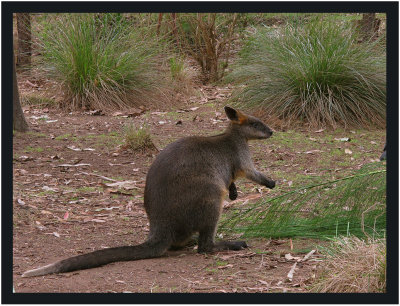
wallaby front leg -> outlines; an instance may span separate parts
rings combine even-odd
[[[275,181],[271,180],[273,179],[268,178],[263,174],[254,169],[251,171],[246,172],[246,178],[261,185],[265,186],[271,189],[275,187]]]

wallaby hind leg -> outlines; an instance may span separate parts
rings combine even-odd
[[[174,251],[182,249],[186,247],[188,247],[193,246],[197,244],[197,240],[196,237],[191,235],[186,239],[179,241],[175,242],[170,246],[169,250]]]

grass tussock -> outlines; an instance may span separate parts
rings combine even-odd
[[[382,162],[376,162],[365,166],[353,175],[330,181],[302,187],[267,200],[260,201],[250,206],[232,206],[223,217],[219,229],[228,233],[240,233],[250,237],[305,237],[321,239],[343,235],[355,235],[361,237],[367,235],[381,236],[385,235],[386,225],[386,164]]]
[[[373,125],[384,127],[386,123],[386,52],[379,40],[360,43],[357,32],[350,22],[314,17],[306,22],[290,22],[284,27],[277,28],[269,27],[258,29],[240,52],[240,60],[228,79],[240,85],[233,96],[233,101],[247,108],[259,108],[290,123],[302,122],[314,126],[330,126],[334,127],[338,125],[363,127]]]
[[[143,126],[139,128],[132,124],[129,124],[124,129],[124,138],[125,146],[130,149],[134,151],[138,151],[143,152],[155,149],[155,146],[151,138],[151,135],[147,127]]]
[[[55,105],[56,101],[53,99],[43,96],[45,95],[37,94],[21,94],[21,103],[22,105],[26,105],[38,107],[50,107]]]
[[[162,59],[159,55],[164,47],[161,39],[142,29],[134,26],[134,24],[120,14],[57,14],[48,16],[48,21],[39,33],[40,41],[44,62],[47,72],[61,82],[65,91],[65,107],[72,109],[86,108],[93,109],[122,109],[150,103],[154,104],[165,101],[168,86],[163,80],[163,74],[158,67],[162,65]]]
[[[329,247],[321,248],[320,252],[325,256],[325,260],[320,265],[316,275],[316,279],[309,289],[311,292],[328,293],[377,293],[386,292],[386,239],[362,240],[354,236],[349,237],[343,237],[334,239]]]

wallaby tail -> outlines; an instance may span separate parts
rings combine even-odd
[[[97,267],[110,263],[120,261],[128,261],[135,260],[158,257],[164,254],[170,245],[170,241],[155,241],[151,239],[141,244],[134,246],[127,246],[104,249],[85,254],[72,257],[35,269],[26,271],[22,275],[22,277],[26,277],[37,276],[55,273],[60,273]]]

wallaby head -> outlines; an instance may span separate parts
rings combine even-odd
[[[224,109],[227,116],[230,119],[231,123],[230,129],[240,131],[243,136],[248,140],[257,139],[266,139],[272,136],[273,132],[271,129],[260,120],[252,116],[243,113],[230,107],[226,106],[225,105]]]

